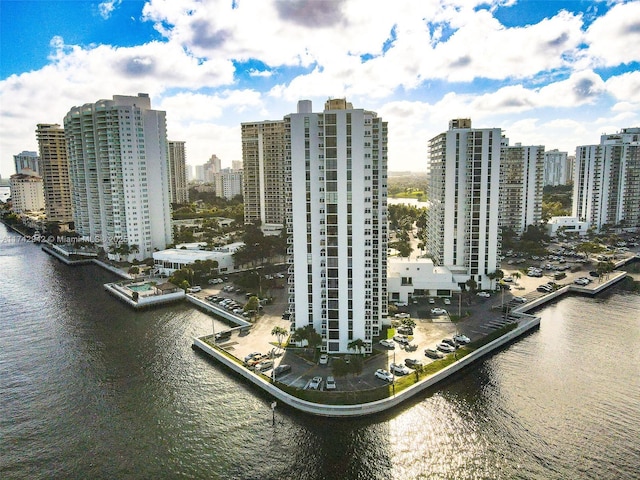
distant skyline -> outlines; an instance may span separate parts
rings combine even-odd
[[[187,0],[33,1],[1,0],[0,9],[0,173],[4,179],[14,173],[13,155],[37,148],[35,133],[37,123],[61,123],[70,108],[117,95],[150,94],[153,109],[166,110],[169,140],[186,141],[187,164],[203,164],[213,153],[221,158],[224,167],[241,158],[240,122],[280,119],[295,110],[298,99],[312,99],[314,111],[321,111],[327,98],[345,97],[357,108],[373,110],[389,122],[389,170],[426,172],[428,139],[447,130],[450,118],[469,117],[477,128],[501,127],[512,144],[540,145],[574,154],[576,145],[599,143],[600,135],[640,124],[640,1],[488,0],[395,0]]]

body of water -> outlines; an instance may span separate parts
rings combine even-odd
[[[192,338],[211,332],[211,318],[185,304],[135,312],[108,295],[101,286],[115,277],[95,266],[67,267],[0,225],[0,478],[7,479],[172,479],[419,479],[637,479],[640,460],[640,296],[613,289],[595,298],[571,296],[541,310],[541,328],[465,371],[461,375],[384,415],[350,420],[316,418],[279,406],[272,424],[271,399],[191,348]]]

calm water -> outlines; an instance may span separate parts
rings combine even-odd
[[[466,371],[462,376],[388,414],[372,418],[342,421],[312,418],[279,406],[274,427],[268,399],[191,348],[192,338],[211,331],[211,318],[184,305],[136,313],[106,294],[100,285],[115,278],[95,266],[67,267],[42,252],[38,246],[15,241],[18,237],[0,224],[0,479],[74,478],[315,479],[577,479],[636,479],[640,462],[640,296],[613,290],[595,298],[571,297],[543,309],[542,328]]]

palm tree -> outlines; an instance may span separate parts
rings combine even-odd
[[[364,350],[366,346],[364,341],[363,340],[358,338],[348,343],[347,347],[349,350],[353,350],[357,352],[359,354]]]
[[[278,341],[279,347],[282,348],[282,339],[288,334],[288,330],[280,326],[274,326],[271,332],[271,334],[276,336]]]
[[[515,279],[515,284],[517,285],[518,282],[517,282],[521,277],[522,276],[520,272],[513,272],[511,276]]]

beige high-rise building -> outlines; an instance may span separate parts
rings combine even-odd
[[[501,201],[500,208],[500,226],[512,229],[518,235],[522,235],[529,225],[539,225],[542,220],[543,181],[545,161],[545,146],[524,146],[518,143],[510,147],[507,139],[503,139],[500,164],[501,175],[500,190]]]
[[[30,169],[23,169],[20,173],[16,173],[10,177],[10,184],[12,207],[12,211],[17,214],[28,212],[34,212],[39,211],[45,208],[43,181],[41,177],[34,171]]]
[[[48,222],[56,222],[62,224],[68,224],[73,222],[73,215],[71,193],[71,187],[64,129],[58,124],[38,124],[36,133],[39,149],[39,173],[42,177],[44,186],[45,210]]]
[[[244,223],[253,223],[257,221],[264,225],[269,224],[283,225],[285,220],[284,148],[285,142],[284,120],[262,121],[242,124],[242,148],[244,177],[243,181],[244,213]]]
[[[168,141],[169,155],[169,161],[171,202],[175,204],[183,204],[188,203],[188,194],[185,141]]]

